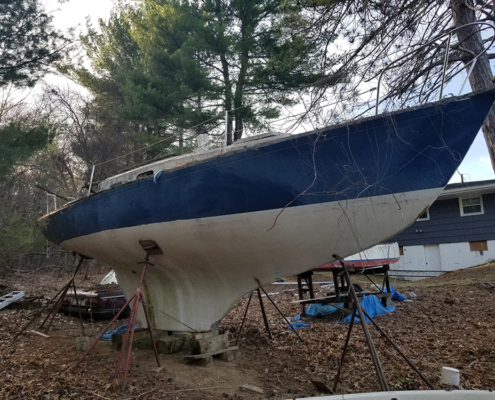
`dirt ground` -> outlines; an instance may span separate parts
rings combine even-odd
[[[151,348],[133,351],[127,389],[122,395],[121,382],[113,377],[118,354],[107,342],[100,342],[86,360],[76,370],[70,371],[82,354],[75,350],[75,337],[80,335],[79,319],[58,313],[48,339],[27,331],[11,346],[10,340],[37,310],[19,310],[10,306],[0,311],[0,399],[175,399],[245,399],[286,399],[322,395],[310,381],[317,379],[332,385],[349,325],[331,323],[328,319],[313,319],[309,327],[299,330],[303,342],[291,331],[271,304],[264,298],[274,340],[266,335],[257,297],[253,296],[240,342],[241,358],[229,363],[217,360],[209,367],[190,365],[184,360],[184,354],[160,355],[160,362],[165,368],[159,373]],[[495,263],[414,282],[400,281],[392,282],[396,289],[406,295],[413,291],[417,296],[405,302],[395,302],[395,312],[375,318],[379,325],[383,328],[435,386],[442,387],[439,381],[442,365],[459,369],[462,389],[487,389],[495,387],[495,288],[481,283],[495,282]],[[361,327],[357,326],[353,333],[337,393],[379,391],[378,385]],[[428,389],[387,342],[381,339],[376,329],[369,326],[391,390]],[[13,273],[0,277],[0,292],[15,289],[51,297],[71,278],[68,273],[61,275],[39,271],[35,274]],[[265,288],[285,315],[292,317],[300,312],[300,306],[291,302],[297,299],[296,286],[271,285]],[[247,302],[245,297],[236,304],[222,322],[220,332],[230,332],[232,345],[238,332]],[[96,337],[109,321],[86,322],[84,327],[88,335]],[[82,276],[77,279],[78,287],[87,287],[105,275],[103,271],[84,280]],[[264,389],[262,394],[239,388],[246,383]],[[329,289],[317,287],[317,296],[325,296]],[[365,290],[371,285],[361,277],[358,281]],[[328,275],[319,275],[314,280],[330,280]],[[39,323],[29,329],[38,329]],[[126,322],[120,319],[117,326]]]

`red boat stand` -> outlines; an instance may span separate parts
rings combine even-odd
[[[73,371],[82,362],[101,339],[106,331],[108,330],[132,301],[133,301],[132,307],[118,360],[116,367],[114,376],[117,377],[121,369],[124,354],[127,350],[127,357],[125,367],[122,390],[125,390],[132,350],[132,345],[138,311],[138,307],[139,303],[144,301],[141,289],[146,271],[148,265],[155,265],[149,262],[149,258],[150,254],[162,254],[161,250],[155,242],[150,240],[144,240],[139,242],[146,252],[146,255],[139,283],[136,291],[107,326],[96,340],[76,364],[72,369]],[[146,319],[147,325],[154,351],[158,367],[160,367],[160,363],[156,346],[148,314],[146,308],[143,303],[143,309]]]

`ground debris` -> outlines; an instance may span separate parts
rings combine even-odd
[[[118,352],[112,349],[110,343],[100,343],[76,371],[69,371],[82,354],[75,349],[74,339],[81,334],[78,318],[58,314],[49,333],[50,341],[27,332],[14,345],[8,346],[9,341],[36,311],[6,308],[0,312],[0,398],[11,399],[133,399],[146,400],[163,399],[194,400],[227,398],[236,400],[275,399],[316,396],[321,394],[310,380],[333,383],[348,327],[325,319],[312,319],[310,327],[299,329],[304,341],[300,342],[271,304],[264,298],[266,310],[274,338],[270,340],[265,330],[257,296],[254,295],[238,345],[243,356],[229,363],[216,359],[210,368],[190,367],[184,360],[185,353],[160,355],[160,362],[165,368],[159,373],[155,373],[157,366],[151,348],[132,352],[128,388],[122,397],[121,382],[113,378]],[[460,370],[461,386],[465,389],[487,389],[495,385],[495,291],[481,288],[478,282],[495,282],[495,265],[457,272],[419,282],[397,282],[393,284],[400,293],[416,293],[411,302],[396,303],[396,312],[375,318],[378,323],[433,384],[439,387],[441,368],[447,366]],[[378,384],[360,326],[356,326],[351,340],[338,387],[338,393],[378,391]],[[393,390],[428,389],[388,344],[381,339],[377,331],[370,325],[370,330],[382,362],[388,382]],[[50,299],[70,278],[69,273],[59,278],[40,273],[10,277],[9,286],[29,293],[35,291]],[[247,302],[247,296],[234,306],[219,327],[220,334],[229,332],[231,347],[235,343]],[[272,298],[288,318],[300,313],[301,306],[290,302],[295,298],[280,288],[267,286],[266,292],[280,292]],[[86,322],[85,329],[93,341],[109,321]],[[263,394],[239,388],[247,382],[263,390]],[[325,295],[329,290],[317,287],[316,292]],[[76,285],[83,287],[82,279]],[[125,323],[122,319],[115,327]]]

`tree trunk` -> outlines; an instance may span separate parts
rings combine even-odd
[[[225,111],[232,111],[232,84],[230,79],[229,64],[226,57],[225,48],[221,47],[223,48],[219,49],[222,68],[222,73],[224,81],[225,108]],[[232,125],[233,117],[232,113],[229,112],[227,116],[227,145],[233,144],[232,130],[233,126]],[[215,12],[220,23],[223,23],[222,14],[221,4],[220,0],[216,0],[215,5]]]
[[[492,73],[487,54],[485,52],[477,61],[469,80],[473,90],[480,90],[491,86]],[[484,48],[480,31],[478,30],[478,26],[474,25],[457,31],[457,35],[458,39],[461,43],[462,48],[467,49],[477,55],[482,52]],[[451,0],[451,4],[454,24],[457,27],[477,21],[475,11],[465,5],[466,0]],[[482,127],[482,129],[489,152],[493,170],[495,171],[495,106],[492,107]],[[473,57],[469,55],[464,63],[466,65]],[[468,3],[473,6],[472,0],[467,0]]]
[[[225,111],[232,111],[232,85],[230,79],[229,70],[229,66],[225,54],[221,54],[222,71],[224,79],[225,93]],[[232,126],[233,116],[231,112],[228,113],[227,132],[227,145],[233,144],[232,130]]]
[[[246,38],[245,26],[246,22],[241,20],[241,41],[240,64],[240,68],[234,95],[235,119],[234,141],[241,139],[243,134],[243,118],[245,111],[242,107],[243,105],[244,89],[246,82],[246,77],[248,65],[248,59],[249,55],[247,45],[245,44]]]

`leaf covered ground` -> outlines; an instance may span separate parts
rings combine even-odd
[[[81,336],[78,318],[58,314],[47,339],[28,331],[15,343],[9,344],[11,339],[37,310],[23,310],[10,306],[0,311],[0,398],[11,399],[226,399],[284,399],[321,395],[310,380],[317,379],[332,385],[348,327],[325,319],[313,319],[310,327],[300,329],[303,343],[291,332],[273,306],[264,298],[266,308],[273,335],[273,341],[266,335],[257,297],[253,297],[239,344],[242,355],[238,360],[228,363],[217,360],[208,368],[188,364],[182,354],[160,355],[160,361],[165,368],[158,373],[152,350],[145,349],[133,351],[127,390],[122,395],[121,380],[113,377],[118,354],[107,342],[101,342],[79,368],[70,371],[82,354],[75,350],[75,337]],[[395,289],[405,294],[413,292],[418,296],[409,301],[395,303],[396,311],[375,319],[435,386],[442,387],[439,380],[442,365],[459,369],[462,389],[487,389],[495,387],[495,287],[481,283],[495,282],[495,265],[489,265],[467,269],[416,282],[394,282]],[[361,327],[357,326],[353,333],[337,393],[379,391],[378,385]],[[374,328],[369,327],[385,370],[387,380],[392,390],[428,389]],[[23,290],[32,295],[53,296],[70,278],[69,274],[56,274],[39,271],[34,274],[9,273],[0,278],[0,291]],[[265,288],[286,316],[294,316],[300,312],[300,306],[291,302],[297,299],[295,286],[270,285]],[[233,344],[239,330],[247,302],[247,297],[238,302],[221,323],[220,332],[229,332]],[[94,338],[109,321],[84,322],[86,334]],[[103,271],[84,280],[82,276],[77,279],[78,287],[88,287],[104,275]],[[263,389],[263,394],[241,389],[244,384],[253,385]],[[325,296],[329,289],[316,286],[318,296]],[[365,290],[369,285],[362,279],[358,281]],[[38,330],[39,322],[29,329]],[[126,320],[119,320],[115,326],[123,324]],[[319,275],[317,280],[330,278]]]

